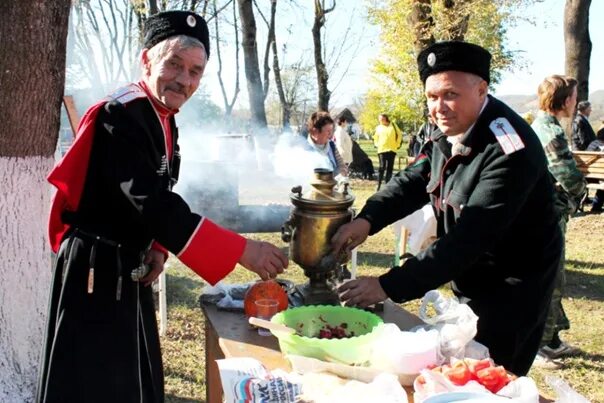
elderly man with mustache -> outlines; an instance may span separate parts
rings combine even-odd
[[[81,122],[75,143],[49,175],[49,181],[58,189],[52,207],[49,228],[51,248],[57,253],[37,402],[164,402],[164,390],[161,354],[150,283],[161,273],[169,251],[208,282],[214,284],[228,274],[238,263],[265,279],[273,278],[287,266],[287,257],[273,245],[244,238],[192,212],[182,198],[171,190],[178,177],[180,156],[174,115],[198,88],[210,54],[208,29],[204,18],[191,12],[169,11],[149,17],[145,23],[142,55],[142,80],[119,90],[87,111]]]

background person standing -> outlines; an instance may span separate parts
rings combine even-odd
[[[604,125],[597,131],[596,139],[589,144],[586,151],[591,151],[604,152]],[[604,199],[604,190],[598,189],[595,194],[594,198],[592,200],[592,204],[591,213],[600,213],[603,211]]]
[[[577,114],[573,122],[572,128],[573,126],[572,142],[574,151],[584,151],[591,142],[595,140],[596,136],[594,131],[589,121],[589,117],[591,113],[592,109],[591,103],[588,101],[580,101],[577,106]]]
[[[577,94],[577,81],[571,77],[559,75],[553,75],[544,79],[538,88],[539,110],[536,118],[531,126],[539,138],[543,146],[547,160],[548,169],[555,182],[555,208],[559,218],[559,225],[564,239],[568,218],[577,210],[586,191],[586,180],[578,169],[567,142],[565,133],[559,122],[563,118],[572,118],[575,110]],[[565,274],[565,249],[564,242],[549,311],[539,352],[535,361],[536,365],[547,366],[552,365],[551,360],[575,353],[577,349],[563,342],[559,336],[559,331],[570,329],[570,324],[562,305],[562,298],[566,281]]]
[[[325,159],[326,165],[330,167],[334,176],[340,175],[344,177],[348,177],[348,168],[337,149],[335,144],[332,139],[334,131],[334,122],[329,113],[324,111],[318,111],[311,114],[307,122],[308,133],[307,144],[308,149],[317,153]]]
[[[344,117],[339,117],[337,120],[337,126],[335,130],[334,137],[334,143],[344,162],[347,167],[351,164],[353,160],[352,149],[352,142],[353,140],[350,134],[350,125]]]
[[[379,124],[375,129],[373,140],[376,147],[379,160],[378,181],[377,190],[379,190],[383,179],[385,183],[388,183],[392,176],[394,163],[397,151],[402,141],[402,135],[399,129],[394,122],[391,122],[387,114],[379,114]]]
[[[421,148],[433,135],[436,136],[438,131],[440,131],[434,123],[433,119],[428,116],[426,120],[422,125],[416,134],[412,135],[409,144],[408,155],[413,157],[417,157],[419,155]]]

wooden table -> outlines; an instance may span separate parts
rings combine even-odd
[[[206,403],[221,403],[223,395],[218,366],[215,360],[224,358],[243,357],[251,357],[260,361],[269,370],[280,368],[287,371],[291,371],[291,367],[280,351],[277,338],[272,336],[260,336],[256,329],[251,329],[243,312],[234,312],[219,310],[216,306],[202,303],[201,307],[205,317],[205,348],[206,370]],[[383,318],[384,322],[396,324],[401,330],[407,330],[423,322],[415,315],[410,313],[394,303],[387,301],[384,305],[384,311],[375,313]],[[412,387],[405,387],[410,403],[413,403]],[[543,398],[539,402],[547,402],[551,401]]]
[[[260,360],[267,369],[272,370],[279,368],[290,371],[291,367],[280,351],[277,338],[272,336],[260,336],[256,329],[251,329],[243,312],[233,312],[216,309],[216,306],[202,303],[201,307],[205,317],[205,344],[206,366],[206,403],[222,403],[222,390],[218,367],[215,360],[219,359],[237,357],[250,357]],[[397,305],[389,301],[384,304],[384,311],[375,313],[383,318],[384,322],[397,324],[400,329],[407,330],[423,322],[416,316],[401,308]],[[412,403],[412,388],[408,388],[407,392]]]

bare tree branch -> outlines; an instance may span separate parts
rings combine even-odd
[[[258,6],[256,0],[254,0],[254,4],[258,12],[266,24],[268,28],[267,40],[264,54],[263,67],[263,87],[264,99],[266,100],[267,94],[268,96],[270,82],[269,78],[270,72],[269,61],[271,48],[275,40],[275,20],[276,8],[277,0],[271,0],[270,22],[266,19],[264,15]]]
[[[239,72],[239,45],[237,21],[236,7],[234,2],[228,2],[233,4],[233,12],[235,36],[236,67],[235,78],[235,86],[233,96],[229,102],[224,82],[222,78],[222,55],[220,43],[220,32],[218,24],[218,18],[215,18],[216,42],[216,53],[218,61],[218,71],[217,73],[221,90],[225,112],[225,117],[231,116],[232,110],[240,91]],[[216,0],[213,0],[214,15],[216,16],[217,9],[216,8]]]
[[[214,10],[214,13],[205,20],[209,23],[213,18],[218,18],[216,17],[234,1],[232,0],[228,0],[226,3],[219,8],[215,8]],[[205,15],[205,11],[204,9],[204,13]],[[214,6],[215,7],[215,3]]]

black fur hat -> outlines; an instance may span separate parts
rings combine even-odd
[[[418,56],[417,61],[421,80],[425,84],[427,78],[431,75],[445,71],[460,71],[474,74],[484,79],[487,83],[490,82],[490,68],[491,54],[483,48],[477,45],[465,42],[457,41],[447,41],[436,43],[423,50]]]
[[[207,57],[209,58],[210,52],[209,33],[206,21],[200,16],[192,12],[184,11],[166,11],[148,17],[144,25],[144,34],[143,47],[149,49],[160,42],[173,36],[182,35],[186,35],[198,39],[205,47]]]

